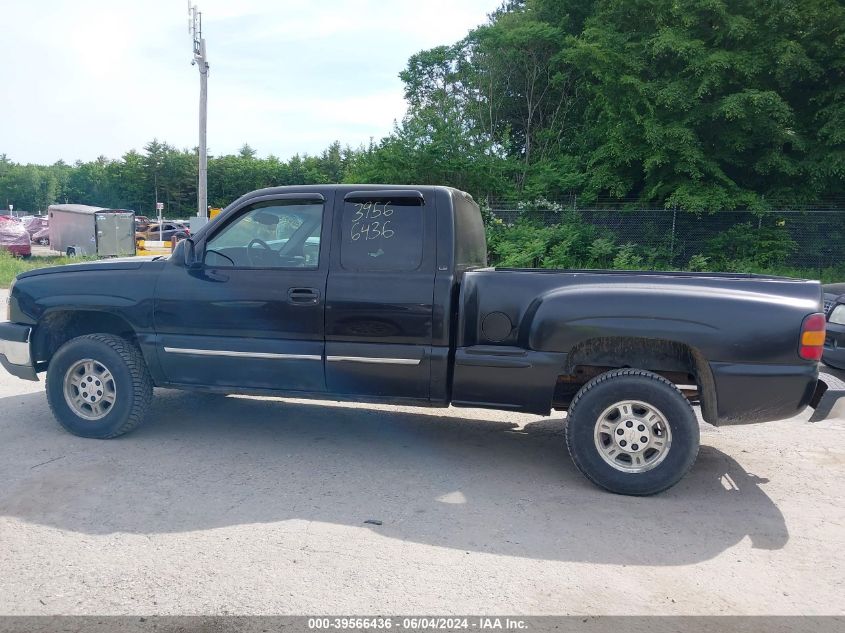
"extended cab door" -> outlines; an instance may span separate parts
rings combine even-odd
[[[327,240],[322,237],[330,233],[332,192],[328,189],[325,196],[319,193],[285,194],[255,198],[220,223],[196,248],[204,263],[196,270],[170,262],[160,277],[156,291],[155,322],[160,365],[169,382],[229,387],[317,392],[326,391],[323,368],[325,290],[329,265]]]
[[[429,395],[431,357],[436,222],[434,194],[410,189],[386,190],[364,190],[337,194],[331,266],[327,290],[326,329],[326,377],[328,390],[333,393],[383,398],[427,400]]]

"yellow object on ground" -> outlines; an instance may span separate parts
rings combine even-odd
[[[172,251],[172,246],[170,241],[163,241],[143,240],[137,240],[137,245],[136,255],[143,256],[170,255]]]

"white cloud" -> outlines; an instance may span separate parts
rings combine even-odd
[[[318,152],[334,139],[354,145],[386,135],[405,109],[398,73],[413,52],[458,40],[499,4],[499,0],[390,0],[286,0],[200,0],[211,68],[209,87],[209,146],[214,153],[229,153],[247,141],[262,153],[286,157],[298,152]],[[180,0],[92,0],[28,2],[4,2],[0,11],[6,60],[0,67],[0,152],[19,162],[90,159],[102,154],[115,157],[132,148],[139,148],[155,136],[182,148],[196,146],[198,83],[197,70],[190,66],[191,55],[185,3]]]

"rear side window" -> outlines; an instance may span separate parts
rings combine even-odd
[[[344,203],[342,222],[341,264],[344,269],[362,271],[415,271],[422,263],[424,229],[422,200],[403,198],[395,201],[375,198],[371,200],[349,200]]]
[[[487,267],[486,240],[485,231],[480,210],[477,204],[467,196],[461,193],[455,193],[453,197],[455,212],[455,228],[456,232],[455,255],[455,265],[460,268],[479,267]]]

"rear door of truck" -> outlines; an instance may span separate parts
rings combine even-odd
[[[434,192],[430,190],[402,189],[388,190],[363,187],[359,190],[340,191],[336,199],[333,239],[326,300],[326,380],[328,392],[386,399],[428,400],[429,395],[432,335],[433,295],[436,261],[436,221]]]

